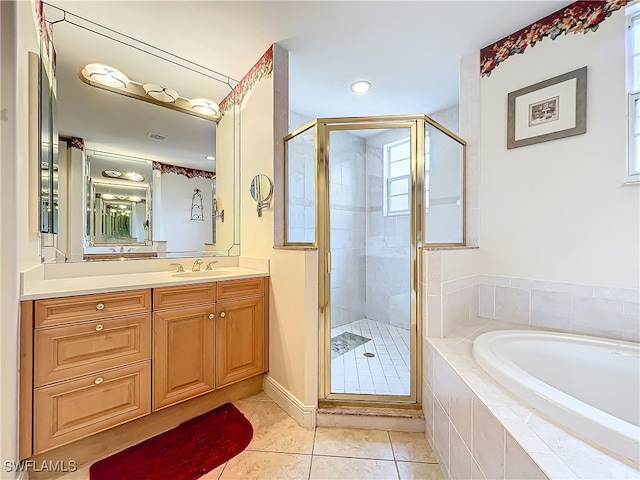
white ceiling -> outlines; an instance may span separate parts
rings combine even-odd
[[[55,5],[237,79],[242,77],[275,41],[290,51],[290,108],[308,117],[316,117],[416,113],[432,113],[457,104],[459,65],[460,58],[567,5],[569,1],[351,1],[283,1],[222,1],[165,1],[91,2],[66,0],[54,1]],[[182,79],[174,68],[155,69],[142,55],[129,53],[111,57],[131,78],[162,83],[161,76],[184,97],[207,96],[189,88],[197,84],[219,102],[223,95],[210,84]],[[132,100],[124,98],[118,103],[120,123],[146,135],[151,127],[130,124],[122,111]],[[349,93],[349,84],[358,79],[368,79],[374,87],[365,96]],[[175,128],[189,139],[175,147],[170,156],[198,143],[193,128]],[[192,155],[193,162],[201,162],[200,168],[207,168],[203,157],[211,142]],[[87,63],[87,56],[69,54],[75,64],[71,71]],[[90,111],[73,120],[65,119],[75,129],[79,128]],[[61,65],[65,64],[65,53],[56,44]],[[114,95],[107,94],[105,101],[115,104]],[[156,106],[146,106],[154,111],[146,117],[155,117]],[[74,48],[91,43],[74,41]],[[90,61],[108,63],[103,56]],[[200,136],[212,140],[207,129]],[[172,129],[172,122],[163,128]],[[107,143],[116,141],[112,135]]]

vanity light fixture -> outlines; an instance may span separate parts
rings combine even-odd
[[[143,89],[145,90],[146,94],[150,96],[156,100],[166,103],[173,103],[178,99],[179,95],[177,91],[169,87],[165,87],[158,84],[148,83],[143,85]]]
[[[99,83],[116,88],[125,88],[129,83],[128,77],[118,70],[112,67],[102,64],[87,64],[85,68],[90,78]]]
[[[141,198],[136,196],[131,196],[127,198],[132,202],[134,202],[136,203],[141,201]]]
[[[369,91],[371,87],[371,83],[367,81],[363,80],[353,82],[350,87],[351,92],[355,93],[356,94],[363,94]]]
[[[102,194],[101,197],[104,200],[112,200],[116,198],[115,195],[109,194]]]
[[[219,105],[217,103],[207,99],[201,98],[197,98],[189,101],[191,108],[197,112],[205,115],[214,116],[219,113],[220,109]]]
[[[130,172],[122,174],[122,178],[124,178],[131,181],[140,182],[144,181],[144,177],[142,174],[134,172]]]
[[[102,172],[102,174],[103,176],[111,178],[119,178],[122,176],[122,172],[111,170],[106,170]]]

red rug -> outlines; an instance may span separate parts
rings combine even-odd
[[[253,433],[252,425],[234,405],[228,403],[220,407],[183,423],[173,429],[156,436],[93,464],[90,468],[90,480],[191,480],[196,479],[225,462],[244,450],[251,440]]]

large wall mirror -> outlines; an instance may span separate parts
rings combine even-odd
[[[52,5],[44,4],[44,17],[51,27],[56,56],[57,110],[56,128],[60,136],[58,160],[57,250],[63,252],[67,261],[80,261],[130,258],[239,255],[239,142],[240,108],[229,100],[237,81],[207,68],[135,40],[135,32],[116,32],[100,24],[100,18],[86,19]],[[196,218],[191,213],[196,189],[202,214]],[[41,170],[42,178],[50,178],[43,163]],[[41,194],[41,205],[52,201]],[[222,104],[221,111],[216,113],[216,104]],[[42,233],[49,231],[42,222]]]

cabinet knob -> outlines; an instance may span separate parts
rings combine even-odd
[[[99,303],[96,305],[96,309],[98,310],[102,310],[106,307],[105,306],[103,303]]]
[[[102,331],[104,327],[103,324],[98,324],[97,326],[96,324],[95,330],[98,331]]]
[[[99,377],[97,378],[96,378],[94,382],[96,385],[100,385],[104,380],[103,377]]]
[[[214,319],[214,314],[212,313],[210,314],[209,314],[208,318],[210,319]]]
[[[220,317],[224,318],[226,316],[225,312],[221,312],[219,315]]]

